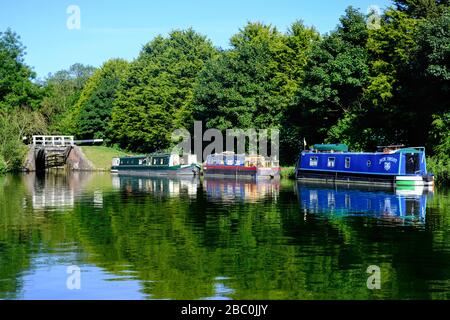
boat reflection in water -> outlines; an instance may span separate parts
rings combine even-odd
[[[311,213],[324,213],[335,216],[356,216],[365,215],[394,220],[409,220],[415,222],[425,222],[426,210],[427,196],[432,194],[424,192],[423,188],[407,189],[376,190],[364,189],[344,186],[332,187],[298,183],[297,188],[298,196],[301,208]]]
[[[151,193],[157,196],[166,196],[173,197],[185,194],[191,197],[196,196],[199,180],[197,177],[161,177],[163,176],[155,177],[142,177],[123,175],[113,175],[112,178],[113,187],[116,189],[120,189],[125,191],[128,193],[136,193],[140,192]]]
[[[266,198],[271,198],[272,200],[278,198],[280,187],[280,179],[265,180],[267,179],[258,180],[238,179],[215,178],[209,177],[204,179],[203,185],[206,195],[209,200],[220,200],[223,202],[232,202],[241,200],[245,200],[247,202],[256,202]]]

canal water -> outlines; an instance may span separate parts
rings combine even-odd
[[[118,177],[105,173],[55,173],[38,176],[31,174],[0,176],[0,299],[450,299],[450,192],[442,189],[428,194],[415,190],[383,190],[299,184],[293,181],[255,182],[248,181]]]

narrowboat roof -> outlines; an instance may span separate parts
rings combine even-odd
[[[403,148],[396,151],[396,152],[401,153],[419,153],[424,151],[426,149],[423,147],[409,147],[407,148]]]
[[[315,144],[313,147],[314,150],[321,151],[327,151],[344,152],[348,152],[348,146],[344,144]]]
[[[161,157],[168,157],[172,155],[169,153],[151,153],[146,156],[152,157],[156,156]]]
[[[128,156],[116,157],[114,158],[127,159],[141,159],[147,157],[144,155],[137,155],[133,156]]]
[[[172,155],[169,153],[150,153],[152,154],[142,155],[125,156],[119,157],[115,157],[118,158],[124,159],[122,158],[131,159],[140,159],[148,157],[157,157],[155,156],[162,157],[167,157]]]
[[[332,153],[339,152],[347,154],[385,154],[408,153],[420,153],[425,151],[425,147],[410,147],[394,149],[383,149],[386,151],[380,151],[380,149],[374,152],[354,152],[348,151],[348,147],[345,145],[314,145],[312,150],[305,150],[300,153]],[[336,146],[342,146],[339,151],[338,151]],[[346,146],[347,150],[344,152]]]

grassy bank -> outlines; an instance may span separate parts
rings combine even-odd
[[[115,157],[122,157],[130,154],[120,150],[103,146],[84,146],[80,148],[84,154],[87,158],[93,164],[96,169],[101,171],[106,170],[110,170],[112,158]],[[282,167],[280,175],[284,179],[295,179],[295,167],[291,167]]]
[[[113,157],[120,157],[128,155],[126,152],[122,151],[116,149],[103,146],[82,146],[81,149],[84,154],[87,158],[94,166],[96,170],[110,170],[111,166],[111,162]]]

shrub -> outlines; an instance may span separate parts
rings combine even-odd
[[[429,158],[427,160],[428,171],[434,174],[435,178],[435,183],[438,185],[449,185],[450,183],[450,159],[444,157],[444,158],[436,156]]]
[[[0,154],[0,174],[5,173],[7,170],[7,166],[2,156]]]
[[[283,167],[280,172],[281,178],[286,179],[294,179],[295,177],[295,168],[293,167]]]

